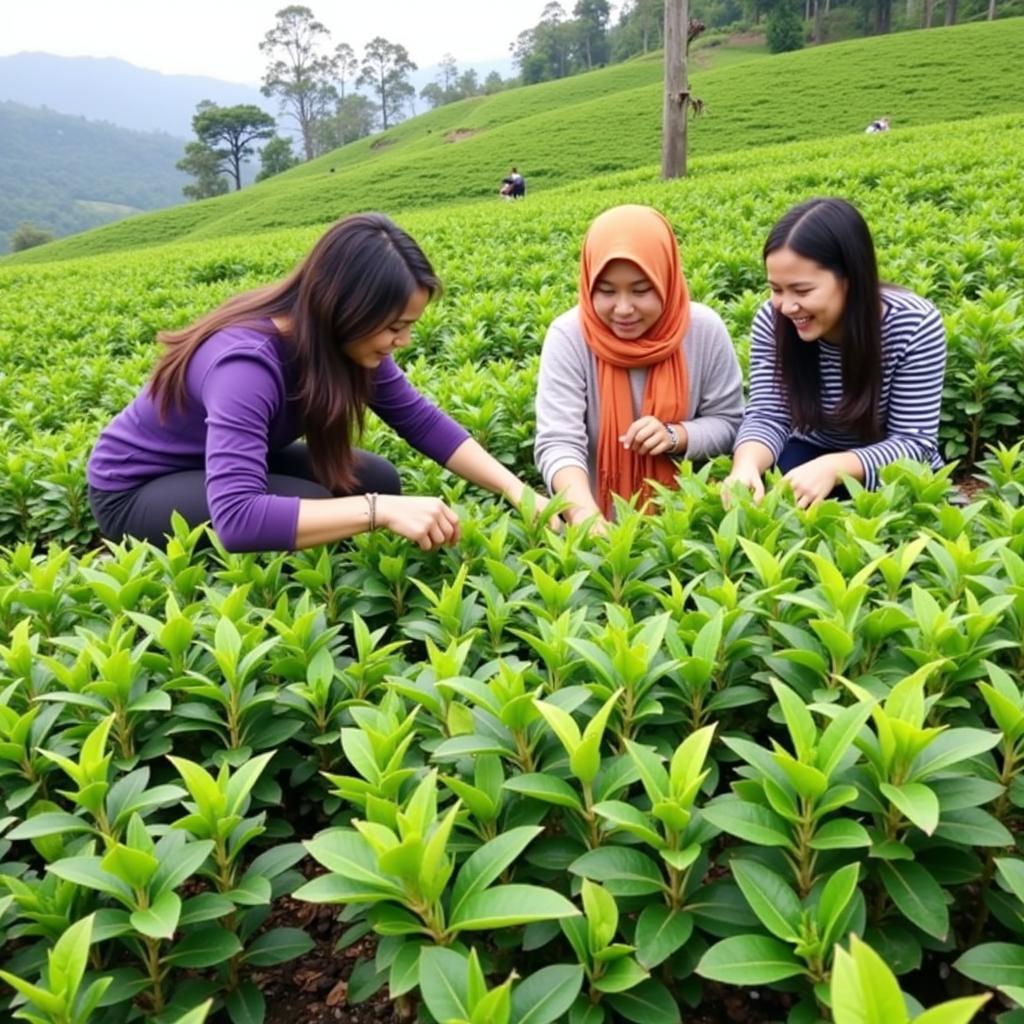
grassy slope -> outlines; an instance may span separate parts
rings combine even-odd
[[[511,161],[520,164],[534,193],[617,171],[650,166],[657,158],[660,142],[660,61],[652,57],[558,82],[447,106],[319,159],[264,184],[225,197],[129,221],[17,256],[18,262],[39,262],[188,239],[199,239],[323,223],[356,209],[377,208],[392,212],[492,196],[496,180]],[[693,74],[694,91],[705,100],[709,114],[691,125],[691,153],[696,157],[803,139],[832,139],[860,132],[866,122],[884,112],[892,115],[896,129],[1024,108],[1014,59],[1024,46],[1024,18],[849,42]],[[456,144],[444,140],[452,130],[474,131],[476,135]]]

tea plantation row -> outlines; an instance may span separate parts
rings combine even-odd
[[[800,513],[781,492],[725,510],[706,473],[685,477],[654,518],[624,510],[607,538],[591,539],[574,527],[561,534],[492,505],[474,508],[458,550],[427,555],[386,534],[362,535],[347,549],[264,556],[229,554],[180,529],[165,554],[135,544],[80,556],[63,547],[35,556],[27,543],[0,554],[0,939],[11,942],[4,968],[46,1021],[172,1020],[212,999],[237,1023],[264,1018],[261,971],[310,951],[312,938],[270,913],[283,896],[344,907],[343,946],[377,935],[347,982],[352,1003],[383,986],[426,1020],[674,1022],[708,995],[707,983],[780,988],[774,1003],[792,1024],[817,1021],[861,990],[899,992],[866,951],[848,963],[834,946],[855,931],[931,1003],[950,967],[949,995],[975,980],[1018,1001],[1024,960],[1024,861],[1014,854],[1024,796],[1024,459],[1018,446],[985,463],[992,489],[970,506],[951,504],[947,477],[893,466],[882,489]],[[968,1021],[978,1001],[940,1018]]]
[[[574,302],[579,241],[591,217],[616,202],[648,202],[666,211],[677,228],[692,294],[722,313],[744,362],[750,322],[765,293],[759,250],[769,226],[789,204],[815,194],[841,194],[860,204],[875,231],[884,275],[935,300],[945,317],[951,343],[942,437],[944,453],[969,469],[990,442],[1015,440],[1024,409],[1024,205],[1019,186],[1024,171],[1023,118],[1006,116],[956,126],[956,137],[919,128],[891,138],[862,137],[831,146],[827,157],[811,142],[717,159],[711,174],[680,184],[652,184],[636,171],[525,206],[473,207],[407,217],[402,223],[421,241],[446,283],[446,295],[428,309],[404,358],[415,381],[505,461],[527,476],[532,473],[533,399],[537,354],[548,322]],[[183,324],[230,294],[284,274],[310,245],[316,233],[305,230],[157,249],[32,268],[0,268],[0,363],[8,369],[0,396],[0,541],[88,541],[95,528],[85,500],[84,463],[98,430],[139,388],[156,356],[156,331]],[[435,487],[441,471],[410,458],[407,448],[383,430],[372,428],[369,443],[408,468],[408,488]]]

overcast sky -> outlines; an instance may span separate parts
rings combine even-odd
[[[286,0],[25,0],[0,0],[0,56],[25,51],[41,51],[64,56],[118,57],[135,65],[167,73],[196,74],[257,85],[266,62],[257,47]],[[406,47],[414,61],[423,68],[437,63],[444,53],[452,52],[461,66],[509,57],[508,46],[522,30],[536,24],[547,0],[391,0],[304,0],[317,18],[330,30],[332,43],[347,42],[359,52],[377,34]],[[570,11],[574,0],[563,0],[563,6]]]

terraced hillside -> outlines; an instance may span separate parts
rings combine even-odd
[[[493,197],[497,180],[510,163],[517,162],[527,175],[532,196],[574,182],[591,182],[607,173],[643,167],[652,178],[659,153],[661,74],[659,59],[650,58],[568,79],[447,106],[241,192],[114,225],[16,256],[18,262],[38,262],[190,239],[199,239],[326,223],[344,213],[371,207],[394,212]],[[693,74],[693,89],[707,104],[708,116],[690,123],[695,174],[705,173],[705,156],[784,142],[817,139],[822,153],[832,153],[837,139],[859,133],[870,119],[889,112],[899,133],[908,127],[1024,109],[1017,57],[1024,48],[1024,18],[847,42]]]

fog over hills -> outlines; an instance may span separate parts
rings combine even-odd
[[[191,119],[199,102],[207,98],[221,105],[252,103],[276,115],[275,103],[262,95],[256,86],[227,82],[212,78],[184,75],[168,75],[138,67],[116,58],[62,57],[44,53],[21,53],[0,58],[0,99],[35,107],[44,106],[58,112],[104,121],[137,131],[162,132],[184,139],[191,136]]]
[[[254,104],[279,119],[281,134],[291,134],[291,120],[279,116],[278,99],[263,96],[256,84],[233,83],[210,77],[165,74],[142,68],[116,58],[70,57],[28,52],[0,58],[0,99],[34,107],[45,106],[57,112],[105,121],[133,130],[165,132],[183,139],[191,136],[191,120],[197,104],[207,98],[220,105]],[[460,71],[474,66],[481,82],[492,69],[507,77],[514,73],[510,59],[460,65]],[[422,87],[437,76],[438,66],[429,66],[415,72],[409,77],[417,92],[416,113],[428,108],[417,96]]]
[[[62,236],[136,213],[185,202],[180,188],[191,179],[174,168],[192,134],[191,121],[197,104],[206,98],[224,106],[255,104],[278,119],[280,134],[293,135],[291,119],[280,115],[276,98],[263,97],[258,87],[199,76],[161,74],[115,58],[69,57],[27,52],[0,58],[0,197],[0,254],[8,250],[8,237],[20,221],[28,221]],[[475,65],[481,82],[490,70],[511,74],[510,61],[496,61]],[[417,92],[438,73],[432,66],[410,75]],[[258,156],[243,165],[243,184],[250,184],[259,168]],[[422,113],[428,105],[417,97],[414,110]]]

